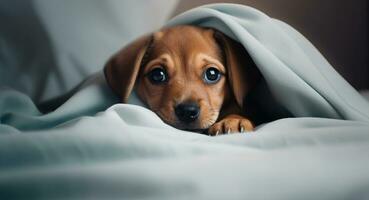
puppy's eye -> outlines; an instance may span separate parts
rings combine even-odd
[[[205,82],[209,84],[213,84],[217,83],[220,79],[221,78],[221,74],[219,70],[213,67],[209,67],[211,68],[206,69],[203,76],[204,76],[203,78]]]
[[[149,79],[152,82],[150,83],[156,84],[160,84],[164,83],[168,81],[168,76],[166,70],[162,68],[158,67],[152,70],[147,74]]]

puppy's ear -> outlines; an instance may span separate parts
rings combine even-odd
[[[220,47],[222,51],[227,71],[228,79],[234,95],[235,99],[240,107],[242,108],[244,99],[247,94],[257,83],[260,79],[261,75],[259,71],[249,55],[243,45],[233,40],[219,31],[214,31],[214,37]]]
[[[131,92],[134,86],[143,60],[147,50],[151,45],[153,38],[151,35],[147,35],[140,38],[131,43],[127,46],[122,49],[117,53],[110,58],[104,67],[104,71],[105,77],[109,85],[117,95],[121,97],[122,102],[126,103]]]

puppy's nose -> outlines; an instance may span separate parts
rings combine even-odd
[[[175,113],[178,119],[183,122],[188,123],[195,121],[198,117],[200,113],[200,109],[198,105],[197,104],[189,103],[182,103],[184,104],[180,104],[175,107]]]

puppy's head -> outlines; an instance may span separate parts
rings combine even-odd
[[[105,75],[109,85],[121,97],[123,102],[127,102],[129,96],[134,86],[141,100],[152,110],[167,123],[180,129],[193,130],[206,129],[216,122],[222,107],[225,102],[232,98],[236,100],[237,104],[241,107],[245,96],[256,76],[254,72],[256,68],[252,66],[252,62],[243,46],[233,41],[221,33],[210,29],[191,26],[175,26],[140,38],[121,50],[109,60],[105,67]]]

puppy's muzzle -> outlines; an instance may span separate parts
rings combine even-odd
[[[198,119],[198,118],[200,114],[200,109],[198,105],[193,103],[181,103],[183,104],[178,104],[175,108],[175,113],[178,119],[182,122],[186,123],[190,123]]]

